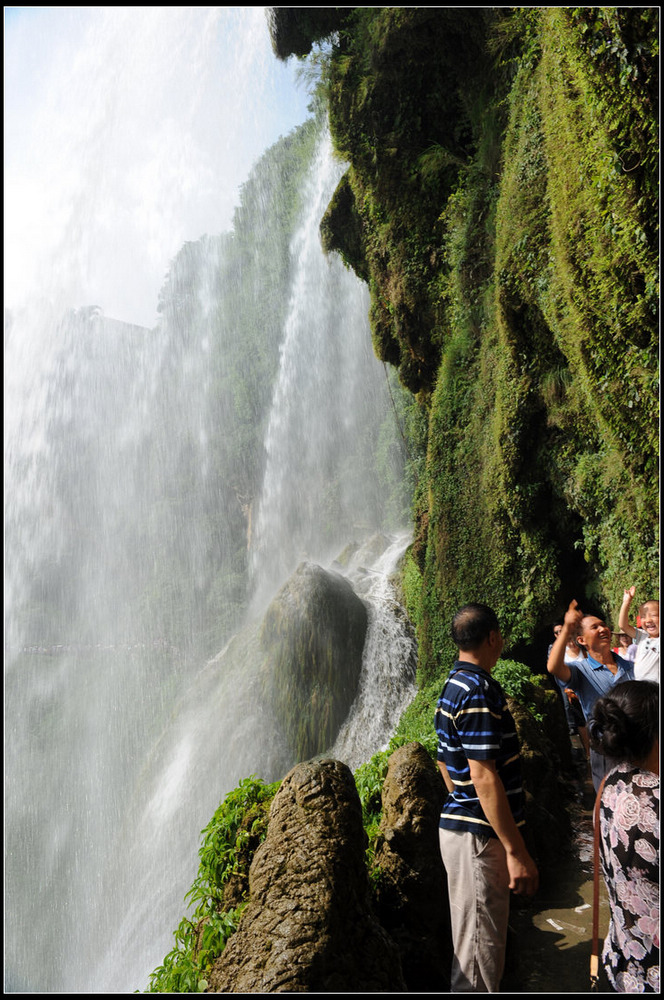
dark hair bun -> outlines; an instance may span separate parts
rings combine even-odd
[[[589,735],[592,748],[597,752],[617,760],[639,761],[646,757],[658,735],[659,685],[649,681],[626,681],[615,686],[611,692],[596,702],[589,725]]]

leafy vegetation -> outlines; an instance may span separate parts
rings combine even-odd
[[[174,935],[175,945],[151,976],[147,992],[158,993],[203,992],[207,987],[206,973],[223,950],[228,939],[235,930],[248,896],[248,872],[256,848],[265,838],[269,808],[279,783],[268,785],[252,776],[240,782],[239,786],[228,794],[201,835],[203,839],[199,852],[200,862],[199,873],[184,900],[195,907],[192,916],[183,918]]]
[[[500,659],[492,672],[492,676],[501,686],[506,695],[510,696],[528,709],[533,717],[539,722],[544,722],[544,717],[539,707],[539,703],[534,698],[534,687],[539,686],[537,678],[526,665],[512,660]]]
[[[387,772],[389,757],[392,751],[389,749],[375,754],[368,761],[357,768],[354,775],[357,789],[362,806],[363,824],[367,837],[366,862],[370,880],[375,884],[380,875],[374,862],[375,855],[379,840],[379,830],[382,813],[382,788]]]

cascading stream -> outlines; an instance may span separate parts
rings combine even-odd
[[[345,573],[369,607],[369,628],[364,650],[359,692],[332,750],[332,755],[355,768],[381,749],[385,749],[403,711],[414,697],[416,690],[417,647],[412,628],[401,605],[392,581],[411,539],[410,533],[403,533],[385,540],[385,551],[372,552],[377,540],[372,540],[354,554]]]

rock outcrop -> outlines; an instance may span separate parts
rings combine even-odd
[[[532,685],[531,694],[543,719],[542,725],[537,723],[528,709],[513,698],[508,698],[508,706],[513,717],[520,742],[522,774],[526,798],[526,821],[525,836],[528,848],[544,874],[547,870],[547,861],[560,855],[567,847],[572,832],[567,806],[571,792],[566,776],[573,773],[569,737],[562,707],[556,692]],[[551,872],[555,878],[555,868]]]
[[[425,749],[418,743],[411,743],[395,751],[390,758],[382,793],[383,815],[381,822],[382,843],[375,856],[381,872],[377,893],[377,917],[398,946],[408,992],[437,992],[448,989],[452,949],[446,877],[439,850],[438,825],[441,808],[446,794],[441,775]]]
[[[368,620],[367,608],[345,578],[311,563],[302,563],[270,604],[263,622],[261,642],[265,657],[262,675],[262,692],[285,736],[295,759],[303,760],[327,751],[332,745],[357,693]]]
[[[250,899],[238,929],[213,967],[208,981],[210,992],[392,992],[405,990],[397,947],[372,913],[364,858],[365,840],[359,799],[351,771],[339,761],[327,760],[300,763],[286,776],[272,804],[266,840],[257,851],[250,870]]]
[[[439,992],[448,990],[452,951],[447,882],[438,846],[438,819],[446,794],[438,769],[423,746],[414,742],[392,752],[382,790],[382,819],[372,866],[367,873],[361,804],[350,768],[336,760],[312,760],[296,765],[285,777],[272,803],[265,840],[258,846],[256,817],[249,812],[242,822],[248,852],[255,849],[248,880],[232,876],[224,892],[224,908],[247,904],[237,929],[206,976],[208,992],[233,993],[312,992]],[[522,739],[526,783],[535,781],[534,794],[528,794],[528,819],[536,821],[528,836],[529,847],[544,871],[567,841],[564,801],[556,789],[558,770],[552,745],[517,703],[510,701]],[[520,943],[508,939],[508,969],[516,968]],[[546,706],[548,692],[542,691],[542,707]]]

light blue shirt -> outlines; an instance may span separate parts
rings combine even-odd
[[[585,659],[580,659],[567,663],[571,674],[570,680],[564,685],[572,688],[578,697],[586,719],[590,719],[594,705],[597,699],[609,693],[616,683],[634,679],[634,665],[629,661],[614,653],[617,670],[615,674],[607,667],[597,661],[590,655]]]

